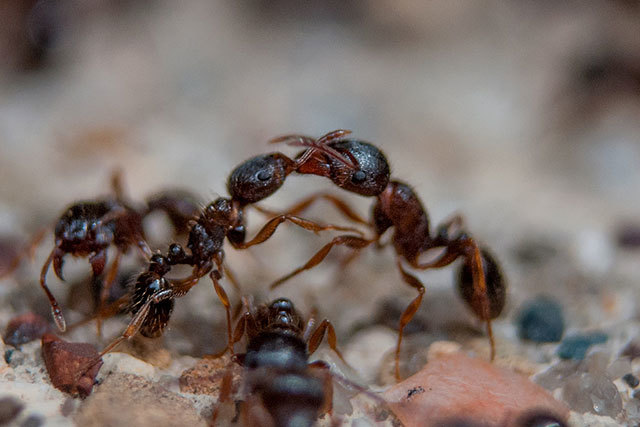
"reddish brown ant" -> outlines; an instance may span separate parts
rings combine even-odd
[[[349,219],[368,226],[374,235],[371,239],[350,235],[337,236],[322,248],[304,265],[272,284],[271,290],[298,274],[319,264],[334,246],[346,246],[357,251],[373,243],[378,245],[383,234],[390,228],[394,228],[392,241],[397,257],[397,266],[405,283],[418,291],[418,295],[406,308],[400,319],[395,361],[395,375],[399,379],[399,356],[404,327],[410,322],[421,304],[425,290],[423,284],[414,276],[408,273],[402,265],[406,262],[413,269],[423,270],[447,266],[459,258],[463,259],[463,269],[459,277],[459,286],[463,298],[477,317],[486,322],[491,346],[491,359],[495,354],[495,346],[490,321],[499,315],[505,303],[505,282],[495,259],[485,250],[480,250],[475,240],[465,231],[461,217],[455,217],[437,228],[435,235],[431,235],[428,215],[417,195],[408,185],[390,178],[390,170],[385,155],[373,145],[357,139],[333,139],[328,145],[342,156],[351,160],[354,166],[336,159],[336,155],[328,155],[326,150],[308,151],[301,155],[306,159],[295,171],[301,174],[312,174],[329,178],[340,188],[365,196],[376,196],[376,201],[372,210],[372,218],[369,222],[362,219],[344,202],[336,197],[323,194],[311,196],[285,212],[291,215],[298,214],[320,198],[328,199]],[[273,141],[298,145],[302,142],[311,145],[314,138],[302,135],[286,135]],[[440,249],[444,251],[436,260],[424,264],[419,261],[420,255],[432,249]]]
[[[326,230],[359,231],[349,227],[342,227],[330,224],[320,224],[288,214],[279,215],[269,220],[251,241],[245,242],[245,232],[244,209],[249,205],[268,197],[281,187],[287,177],[303,163],[314,150],[327,151],[327,155],[349,164],[348,160],[326,148],[329,142],[344,135],[344,131],[337,131],[320,140],[302,144],[308,148],[309,153],[304,153],[295,161],[280,153],[272,153],[254,157],[242,163],[231,172],[227,186],[232,198],[218,198],[205,207],[194,221],[189,222],[187,251],[178,243],[170,245],[168,256],[154,255],[147,271],[138,276],[132,302],[134,316],[123,334],[105,348],[100,355],[104,355],[124,340],[130,338],[139,330],[147,332],[145,336],[160,336],[170,315],[173,299],[184,295],[206,275],[211,278],[216,292],[226,311],[229,347],[232,341],[230,302],[228,296],[219,282],[225,271],[228,277],[229,273],[225,266],[223,245],[226,237],[235,249],[244,249],[262,243],[272,236],[279,225],[286,221],[315,232]],[[174,265],[187,265],[193,267],[191,275],[179,280],[169,280],[164,277]],[[171,196],[171,206],[175,206],[180,198]],[[156,203],[171,214],[164,203]]]
[[[297,425],[311,427],[322,413],[331,412],[333,394],[332,375],[327,364],[321,361],[309,362],[309,356],[316,350],[327,332],[329,346],[342,359],[337,347],[335,331],[331,323],[325,319],[314,329],[314,315],[305,323],[289,299],[279,298],[268,304],[261,305],[256,309],[245,300],[246,309],[238,321],[234,330],[231,347],[246,335],[248,339],[245,354],[235,354],[234,359],[245,368],[244,388],[247,398],[242,407],[242,417],[245,425],[261,425],[284,426]],[[230,399],[232,389],[231,370],[228,370],[223,378],[218,406],[214,412],[215,423],[220,406]]]

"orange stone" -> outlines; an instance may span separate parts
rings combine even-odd
[[[524,376],[479,359],[469,357],[461,353],[454,353],[431,360],[420,372],[390,388],[383,395],[389,406],[406,427],[442,425],[449,421],[466,420],[490,425],[515,426],[519,417],[534,410],[541,410],[555,415],[562,420],[566,420],[568,413],[567,407],[553,398],[548,392]]]

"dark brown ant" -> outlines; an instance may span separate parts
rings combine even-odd
[[[325,319],[314,329],[314,315],[305,323],[291,301],[281,297],[266,305],[261,305],[256,309],[245,301],[246,309],[237,323],[233,335],[231,346],[247,335],[248,341],[245,354],[235,354],[234,359],[246,369],[244,387],[247,398],[242,407],[242,418],[245,425],[300,426],[312,426],[321,414],[331,412],[333,394],[332,377],[327,364],[321,361],[309,362],[309,357],[318,347],[327,332],[329,346],[342,360],[342,356],[337,348],[335,331],[331,323]],[[229,400],[232,390],[231,373],[229,369],[223,379],[218,406],[214,412],[214,423],[218,414],[219,406]]]
[[[40,283],[49,300],[56,325],[62,331],[66,331],[66,323],[61,308],[46,283],[46,276],[52,263],[56,276],[64,281],[63,271],[64,256],[68,254],[77,257],[88,257],[94,278],[103,274],[107,261],[107,250],[113,244],[116,248],[116,255],[102,283],[97,312],[98,334],[100,334],[101,316],[110,288],[116,277],[121,258],[131,246],[136,246],[146,260],[152,253],[146,241],[143,226],[143,218],[152,212],[160,210],[166,212],[177,234],[183,233],[187,223],[195,217],[194,210],[197,206],[195,197],[183,191],[167,191],[159,193],[149,198],[146,207],[137,209],[124,200],[121,173],[117,171],[112,174],[111,181],[113,196],[94,200],[77,202],[68,207],[56,223],[54,230],[55,245],[43,266],[40,277]],[[7,272],[3,273],[2,277],[9,275],[18,267],[21,260],[27,253],[31,253],[44,237],[46,229],[36,235],[27,248],[16,256]]]
[[[342,227],[330,224],[320,224],[288,214],[279,215],[268,221],[252,240],[245,242],[245,230],[244,209],[249,205],[268,197],[281,187],[287,177],[303,163],[313,151],[320,150],[346,164],[350,162],[326,147],[329,142],[344,135],[343,131],[336,131],[323,139],[304,144],[308,150],[295,161],[280,153],[272,153],[253,157],[235,168],[229,176],[228,187],[231,198],[218,198],[205,207],[196,219],[190,222],[186,250],[178,243],[170,244],[168,256],[154,255],[147,271],[138,277],[133,298],[134,316],[123,334],[105,348],[100,355],[104,355],[124,340],[130,338],[139,330],[147,332],[146,336],[161,336],[170,314],[168,301],[184,295],[205,275],[209,275],[217,295],[225,308],[227,320],[228,346],[225,351],[232,350],[230,300],[219,282],[224,274],[231,276],[224,264],[224,245],[225,237],[236,249],[244,249],[263,242],[272,236],[279,225],[286,221],[315,232],[326,230],[359,231],[349,227]],[[191,275],[179,280],[169,280],[164,277],[173,265],[187,265],[193,268]],[[177,206],[180,197],[174,196],[169,198],[170,203],[158,202],[149,206],[160,206],[171,215],[170,206]]]
[[[377,198],[372,210],[371,221],[366,221],[356,214],[347,203],[333,196],[323,194],[313,195],[284,212],[290,215],[296,215],[322,197],[334,204],[347,218],[369,227],[374,235],[370,240],[352,235],[340,235],[324,246],[305,264],[272,284],[273,289],[294,276],[319,264],[334,246],[346,246],[357,251],[373,243],[379,246],[381,237],[388,229],[393,228],[392,241],[397,258],[397,266],[405,283],[418,291],[418,296],[407,306],[400,319],[395,361],[395,375],[399,379],[399,356],[404,327],[410,322],[421,304],[425,290],[423,284],[402,266],[406,262],[411,268],[419,270],[445,267],[459,258],[463,258],[463,267],[458,279],[462,297],[479,319],[486,322],[491,346],[491,359],[495,354],[495,346],[490,321],[499,315],[505,303],[505,282],[495,259],[485,250],[480,250],[475,240],[464,230],[462,218],[457,216],[439,226],[435,234],[431,234],[428,215],[420,200],[410,186],[399,181],[391,180],[389,165],[383,153],[374,145],[354,139],[335,139],[327,144],[342,156],[349,159],[356,167],[337,160],[337,156],[318,150],[305,152],[306,159],[295,171],[301,174],[312,174],[329,178],[339,187],[358,194]],[[291,145],[313,145],[314,138],[302,135],[288,135],[276,139],[272,142],[285,142]],[[435,248],[444,251],[435,261],[420,263],[420,255]]]

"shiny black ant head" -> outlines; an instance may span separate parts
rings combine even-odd
[[[286,176],[293,171],[293,161],[280,153],[271,153],[254,157],[244,162],[235,168],[230,174],[227,185],[228,191],[233,200],[237,201],[242,205],[252,204],[264,199],[272,194],[281,187],[285,180]]]
[[[269,317],[269,322],[270,326],[284,327],[288,329],[295,328],[302,328],[302,320],[290,299],[280,298],[273,301],[268,305]]]
[[[330,179],[338,186],[346,190],[365,196],[376,196],[383,192],[390,180],[390,169],[386,158],[382,152],[372,144],[357,140],[350,139],[333,142],[328,145],[351,162],[345,162],[332,156],[318,152],[313,155],[303,164],[299,166],[297,172],[305,174],[314,174],[324,176]]]
[[[55,229],[55,239],[62,243],[63,248],[70,251],[74,250],[73,245],[107,245],[111,243],[115,229],[115,222],[113,221],[103,224],[98,221],[111,210],[112,206],[108,203],[102,202],[80,202],[70,206],[57,222]]]

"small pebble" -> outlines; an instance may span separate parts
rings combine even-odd
[[[40,339],[42,335],[50,330],[48,323],[44,318],[36,314],[30,312],[13,318],[9,322],[2,337],[5,344],[10,345],[14,347],[18,347],[33,340]]]
[[[44,425],[44,420],[41,416],[33,414],[34,415],[31,415],[25,420],[20,424],[20,427],[39,427],[43,425]]]
[[[625,249],[636,249],[640,248],[640,224],[625,224],[619,227],[616,233],[616,241],[618,246]]]
[[[73,343],[62,340],[53,334],[47,333],[42,338],[42,353],[46,368],[52,383],[55,387],[64,392],[85,397],[90,394],[94,384],[95,378],[103,363],[101,360],[85,373],[78,380],[77,375],[80,369],[84,369],[88,363],[98,356],[98,353],[92,345],[85,343]]]
[[[9,396],[0,398],[0,425],[4,425],[7,424],[16,418],[24,408],[24,404],[16,398]]]
[[[564,330],[564,319],[561,305],[553,299],[545,297],[538,297],[525,305],[517,316],[518,334],[521,339],[537,342],[559,342],[562,338]]]
[[[565,359],[581,360],[584,359],[588,350],[592,345],[599,344],[606,342],[608,337],[605,333],[595,332],[590,334],[567,336],[558,347],[557,354],[560,358]]]
[[[640,380],[632,374],[628,373],[622,377],[623,381],[633,388],[637,387],[640,383]]]
[[[638,390],[634,390],[632,394],[632,398],[637,399],[639,399],[640,401],[640,389],[636,389]]]
[[[583,413],[590,412],[597,415],[615,417],[622,411],[622,401],[615,384],[604,375],[593,375],[589,373],[581,373],[570,377],[562,389],[562,398],[569,406],[573,410],[579,413]]]

